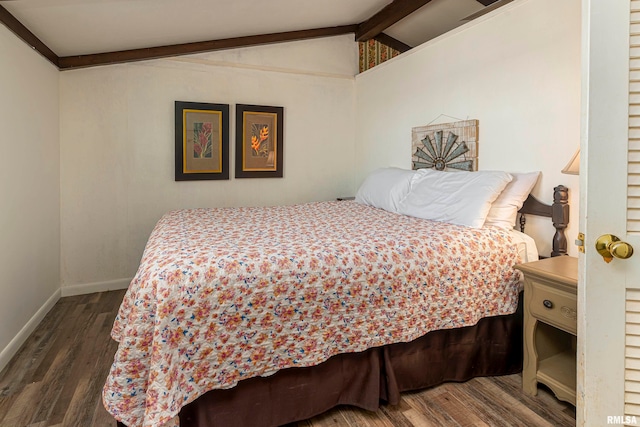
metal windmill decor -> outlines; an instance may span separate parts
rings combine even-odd
[[[472,171],[477,170],[477,148],[478,120],[467,120],[450,123],[438,124],[412,128],[412,166],[413,170],[424,168],[432,168],[438,170],[461,170]]]

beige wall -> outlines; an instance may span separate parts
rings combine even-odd
[[[329,199],[353,193],[355,98],[354,76],[357,71],[357,50],[352,36],[336,37],[170,59],[61,72],[61,141],[62,293],[66,294],[126,286],[136,270],[149,234],[160,216],[169,210],[179,208],[287,204]],[[231,104],[231,174],[233,178],[235,128],[234,103],[284,106],[284,179],[231,179],[227,181],[174,182],[174,104],[175,100]]]
[[[559,173],[580,145],[580,0],[517,0],[500,9],[496,15],[487,15],[356,77],[357,109],[356,143],[357,161],[356,185],[374,168],[391,165],[410,168],[411,127],[457,120],[440,114],[458,118],[479,120],[479,169],[495,169],[520,172],[541,170],[542,176],[533,193],[543,201],[551,204],[553,187],[559,184],[569,186],[572,206],[571,222],[567,233],[570,253],[577,254],[572,243],[578,231],[578,177]],[[536,240],[541,253],[549,255],[553,230],[550,220],[531,217],[529,230]]]
[[[0,24],[0,148],[2,163],[0,170],[0,335],[0,370],[4,366],[56,299],[59,291],[60,222],[59,199],[59,102],[57,69]]]

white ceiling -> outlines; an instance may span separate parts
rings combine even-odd
[[[484,6],[476,0],[433,0],[420,9],[387,29],[383,32],[413,47],[423,43],[465,23],[464,18],[485,8]]]
[[[141,0],[3,0],[0,4],[6,9],[60,57],[116,51],[281,32],[356,24],[363,22],[389,4],[390,0]],[[433,0],[418,11],[387,29],[385,33],[411,46],[416,46],[463,23],[462,18],[484,8],[477,0]]]

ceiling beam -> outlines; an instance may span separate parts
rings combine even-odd
[[[283,42],[292,41],[354,33],[358,25],[341,26],[258,35],[172,45],[128,50],[95,54],[60,57],[57,64],[61,70],[76,68],[129,62],[213,51]]]
[[[491,2],[491,4],[480,10],[468,16],[461,19],[461,21],[470,21],[489,13],[513,1],[514,0],[498,0]]]
[[[403,53],[411,49],[412,47],[384,33],[380,33],[380,34],[374,37],[375,40],[391,48]]]
[[[366,41],[375,37],[394,24],[404,18],[432,0],[394,0],[394,1],[367,20],[359,24],[356,33],[356,41]]]
[[[8,11],[4,7],[0,5],[0,23],[4,24],[7,28],[26,43],[33,49],[38,52],[47,59],[58,68],[58,63],[59,57],[35,35],[20,22]]]
[[[480,3],[486,7],[499,0],[476,0]]]

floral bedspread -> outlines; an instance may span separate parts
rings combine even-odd
[[[283,368],[316,365],[339,353],[362,351],[371,347],[413,340],[432,330],[473,325],[483,317],[515,313],[521,276],[511,267],[517,263],[517,250],[508,233],[496,228],[475,229],[400,215],[352,202],[340,201],[280,207],[195,209],[170,212],[159,221],[149,238],[138,272],[129,287],[113,327],[112,336],[120,344],[103,391],[104,406],[117,419],[129,426],[176,426],[179,409],[210,389],[229,388],[245,378],[270,375]]]

